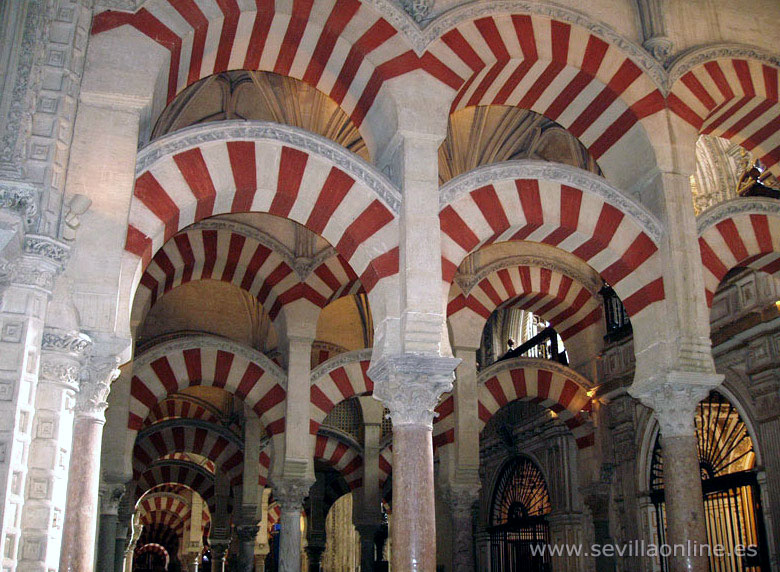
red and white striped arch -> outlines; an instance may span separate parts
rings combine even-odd
[[[506,173],[544,173],[547,168],[531,161],[515,162],[508,169],[501,165],[488,166],[453,180],[442,188],[442,195],[452,197],[439,211],[442,234],[442,269],[444,281],[452,282],[459,265],[468,254],[492,243],[506,241],[527,241],[544,243],[571,253],[587,263],[616,290],[630,316],[634,316],[652,304],[664,299],[664,286],[657,244],[651,235],[661,233],[652,216],[600,179],[582,174],[578,169],[563,167],[549,167],[550,178],[507,177]],[[576,177],[582,175],[583,188],[574,187],[566,176],[569,172]],[[626,212],[628,204],[643,221]],[[448,194],[448,189],[458,189],[458,193]]]
[[[136,304],[141,304],[141,308],[149,308],[165,293],[185,283],[198,280],[217,280],[230,283],[254,295],[274,320],[283,306],[301,299],[306,299],[321,308],[340,297],[357,293],[362,288],[355,273],[340,255],[335,255],[322,262],[302,281],[292,267],[292,261],[255,239],[239,232],[212,228],[194,228],[176,235],[157,252],[142,277],[136,296]]]
[[[664,97],[650,76],[617,46],[598,37],[583,27],[535,14],[504,14],[477,18],[463,23],[445,33],[427,51],[443,64],[448,73],[442,78],[458,92],[452,104],[452,111],[475,105],[508,105],[533,110],[564,126],[586,146],[608,175],[636,162],[636,158],[629,163],[625,161],[630,148],[642,142],[644,151],[648,151],[647,160],[654,163],[653,151],[649,141],[653,131],[648,118],[665,108]]]
[[[205,77],[220,72],[239,69],[268,71],[302,80],[323,92],[341,106],[368,141],[375,139],[364,121],[384,82],[419,67],[419,59],[392,25],[359,0],[183,0],[151,0],[134,14],[107,11],[95,15],[91,34],[100,34],[125,25],[131,26],[147,36],[151,45],[158,44],[170,51],[170,68],[167,74],[167,102],[171,101],[184,88]]]
[[[780,69],[768,63],[745,58],[713,58],[693,67],[681,75],[674,84],[668,99],[670,109],[702,133],[727,138],[752,152],[777,175],[780,175],[780,105],[777,100],[780,89]]]
[[[138,478],[153,462],[166,455],[176,452],[193,453],[207,458],[223,471],[232,485],[240,485],[243,471],[243,451],[236,442],[207,427],[188,424],[173,425],[167,423],[160,427],[144,433],[136,442],[133,453],[133,467],[134,477]]]
[[[204,404],[200,404],[184,398],[175,395],[160,402],[151,409],[143,424],[144,428],[148,427],[156,423],[170,419],[181,418],[199,420],[209,423],[219,423],[219,418],[216,413]]]
[[[379,464],[379,481],[380,488],[384,486],[385,483],[392,473],[392,463],[393,459],[392,450],[392,443],[382,449],[379,454],[378,460]]]
[[[466,295],[454,284],[452,288],[447,309],[447,315],[453,329],[460,327],[474,327],[474,314],[479,318],[476,323],[483,325],[497,308],[521,308],[541,317],[552,325],[565,341],[594,326],[598,326],[602,317],[601,303],[590,291],[570,277],[550,269],[530,266],[514,266],[499,269],[484,278]]]
[[[136,498],[140,498],[148,491],[162,485],[184,485],[199,494],[207,505],[212,515],[216,509],[215,502],[214,476],[202,467],[191,462],[169,462],[156,463],[139,476],[136,482]]]
[[[478,414],[482,428],[501,407],[515,400],[527,400],[532,401],[552,410],[574,435],[578,448],[585,448],[594,445],[594,433],[592,425],[583,418],[581,411],[590,411],[592,403],[587,391],[587,380],[565,366],[555,367],[544,360],[518,358],[508,368],[506,363],[501,363],[498,367],[489,369],[481,375],[478,393]]]
[[[480,431],[498,410],[515,400],[533,401],[555,412],[560,420],[571,430],[575,438],[578,448],[586,448],[594,444],[594,434],[592,426],[584,419],[581,412],[591,410],[591,399],[588,394],[588,381],[569,368],[540,359],[526,358],[517,358],[495,364],[480,374],[478,394],[478,414],[480,422]],[[439,447],[454,443],[454,401],[451,395],[442,400],[437,409],[439,415],[434,421],[433,436]]]
[[[198,385],[218,387],[241,398],[258,416],[270,437],[284,430],[284,409],[286,377],[279,367],[260,353],[223,339],[210,336],[194,336],[181,340],[175,340],[153,347],[135,360],[130,392],[129,429],[140,430],[149,412],[159,401],[188,387]]]
[[[339,355],[317,367],[311,374],[310,404],[310,434],[315,435],[328,413],[340,402],[351,397],[361,395],[370,395],[373,391],[373,382],[368,376],[367,371],[370,364],[371,350],[359,350]]]
[[[705,290],[708,306],[712,305],[714,295],[719,285],[729,270],[741,266],[763,271],[771,275],[780,276],[780,206],[772,199],[736,199],[719,205],[699,216],[699,244],[704,270]],[[731,209],[741,204],[745,206],[741,212],[734,214]]]
[[[168,526],[178,532],[182,531],[184,526],[191,518],[191,510],[189,505],[180,498],[170,495],[147,495],[141,500],[136,509],[142,525],[160,524]],[[201,518],[203,528],[210,521],[209,511],[204,507]]]
[[[359,277],[364,288],[369,292],[381,278],[398,273],[398,226],[396,216],[379,193],[368,185],[394,193],[387,182],[367,165],[359,164],[364,180],[358,180],[337,166],[334,160],[280,141],[281,134],[256,126],[257,137],[239,136],[233,131],[237,126],[229,123],[208,127],[207,134],[212,140],[170,152],[165,151],[169,141],[179,141],[177,133],[160,139],[139,154],[139,165],[131,207],[125,249],[145,266],[152,260],[152,256],[182,229],[204,218],[220,214],[251,211],[267,213],[296,221],[327,240]],[[344,154],[344,161],[356,161],[347,152],[325,144],[312,135],[300,132],[300,140],[311,139],[334,155]]]
[[[314,459],[322,461],[340,473],[345,480],[350,489],[353,490],[362,486],[362,471],[363,459],[359,452],[349,445],[334,437],[326,435],[318,434],[316,437]]]
[[[137,558],[146,553],[153,553],[158,555],[164,559],[165,563],[166,570],[170,560],[169,553],[165,547],[160,544],[156,543],[147,543],[135,549],[135,557]]]

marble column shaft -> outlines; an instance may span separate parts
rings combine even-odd
[[[259,527],[255,524],[244,524],[236,526],[236,531],[239,543],[238,550],[238,572],[253,572],[254,568],[254,554],[255,544]]]
[[[60,570],[64,572],[92,572],[98,510],[98,497],[102,435],[105,419],[106,399],[110,390],[110,384],[118,375],[118,360],[114,357],[102,358],[92,357],[85,366],[76,400],[73,447],[69,472],[68,490],[60,565]]]
[[[434,572],[436,567],[436,547],[432,431],[433,411],[441,393],[451,390],[454,370],[459,361],[453,358],[404,354],[384,357],[372,364],[369,374],[375,382],[374,395],[388,407],[393,423],[393,519],[397,526],[392,526],[392,569],[397,572]]]
[[[300,522],[304,499],[308,494],[311,483],[305,480],[287,480],[273,483],[274,491],[274,497],[279,504],[281,510],[280,519],[281,531],[280,535],[279,568],[280,572],[301,572],[301,531]]]
[[[666,376],[666,382],[637,393],[642,402],[653,409],[660,426],[661,439],[664,461],[664,486],[666,509],[667,543],[699,546],[707,544],[706,524],[700,473],[697,442],[694,425],[694,416],[697,405],[709,393],[710,389],[722,381],[722,375],[688,372],[674,372]],[[672,572],[707,572],[709,568],[708,557],[695,550],[687,554],[674,553],[668,560]]]

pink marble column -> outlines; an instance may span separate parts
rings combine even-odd
[[[374,396],[382,401],[389,410],[393,424],[393,482],[392,569],[397,572],[436,572],[436,546],[432,435],[433,411],[441,394],[451,389],[454,370],[459,360],[452,358],[411,354],[382,357],[370,367],[369,374],[375,383]]]
[[[98,498],[100,474],[100,458],[107,397],[110,390],[110,384],[119,374],[117,357],[102,358],[92,357],[84,367],[76,400],[72,450],[67,491],[67,502],[63,528],[62,547],[59,570],[63,572],[92,572],[98,513]]]
[[[709,566],[707,554],[694,548],[707,544],[706,525],[697,446],[694,424],[695,409],[700,401],[722,380],[722,376],[690,372],[671,372],[664,383],[634,394],[646,405],[652,407],[660,426],[664,463],[664,483],[667,533],[666,542],[672,545],[679,544],[694,547],[691,551],[686,550],[684,555],[678,552],[668,558],[672,572],[708,572]]]

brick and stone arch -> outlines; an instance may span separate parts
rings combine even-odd
[[[135,480],[135,498],[141,498],[148,491],[164,485],[183,485],[199,494],[207,505],[211,514],[215,514],[216,504],[214,474],[202,466],[190,461],[165,460],[156,462],[151,466]]]
[[[133,472],[136,478],[145,471],[147,467],[160,458],[171,453],[178,452],[193,453],[209,459],[225,473],[232,486],[240,486],[243,468],[243,441],[229,431],[220,426],[186,419],[179,419],[160,422],[139,432],[133,452]]]
[[[282,432],[284,427],[284,402],[286,394],[286,377],[283,371],[260,352],[228,340],[214,336],[196,335],[165,342],[153,347],[136,358],[131,383],[130,410],[128,424],[130,429],[140,430],[150,410],[161,400],[190,386],[199,385],[218,387],[239,397],[256,413],[269,437]]]
[[[479,168],[447,183],[440,191],[440,217],[442,232],[442,271],[445,282],[452,281],[462,260],[470,253],[490,244],[505,241],[529,241],[550,245],[570,253],[584,261],[615,289],[632,318],[665,298],[658,244],[662,234],[661,225],[653,215],[601,178],[576,168],[535,161],[518,161]]]
[[[593,330],[601,332],[602,312],[601,303],[595,292],[568,275],[550,268],[521,264],[502,264],[493,268],[465,293],[457,283],[451,287],[447,309],[447,316],[455,340],[471,338],[477,340],[491,314],[498,309],[517,308],[532,312],[551,324],[565,342],[582,334],[586,335]]]
[[[742,266],[760,270],[776,277],[780,274],[780,203],[772,199],[750,198],[738,198],[718,205],[704,212],[697,218],[698,240],[704,270],[705,290],[708,306],[712,306],[713,297],[721,281],[731,269]]]
[[[755,49],[716,45],[694,51],[678,61],[670,70],[671,92],[668,97],[669,108],[700,133],[730,139],[755,155],[776,175],[780,174],[780,104],[778,98],[780,83],[778,59]]]
[[[101,12],[93,20],[92,35],[106,34],[117,28],[128,26],[143,34],[150,51],[162,50],[170,53],[168,70],[156,70],[167,84],[166,104],[186,87],[207,76],[225,71],[239,69],[268,71],[302,80],[323,92],[340,105],[349,116],[371,148],[375,139],[374,129],[367,115],[374,104],[385,97],[381,91],[384,82],[419,67],[419,59],[402,35],[368,4],[357,0],[343,0],[336,3],[318,0],[301,5],[297,2],[264,0],[243,11],[236,2],[223,2],[217,7],[200,0],[184,4],[170,0],[156,0],[147,3],[134,14],[112,11]]]
[[[202,221],[177,234],[157,252],[142,276],[134,304],[134,314],[141,313],[135,318],[140,322],[148,311],[164,294],[188,282],[200,280],[217,280],[232,284],[252,294],[266,310],[272,320],[276,319],[284,305],[305,299],[321,308],[342,296],[355,294],[363,289],[353,269],[332,249],[325,251],[308,265],[302,265],[292,252],[277,241],[251,227],[230,221]]]
[[[147,494],[138,503],[136,509],[141,524],[146,525],[158,524],[170,527],[179,534],[183,532],[184,528],[191,518],[191,506],[181,497],[170,494]],[[203,527],[210,521],[210,514],[205,506],[202,511],[201,520]]]
[[[398,273],[398,231],[397,216],[400,206],[400,193],[388,180],[369,165],[328,140],[299,129],[270,123],[223,122],[186,129],[159,139],[140,151],[137,161],[134,196],[131,202],[123,267],[133,279],[125,280],[128,300],[133,298],[144,270],[163,246],[180,231],[204,218],[227,213],[254,211],[291,219],[326,239],[357,276],[366,292],[370,292],[379,281]]]
[[[174,394],[160,402],[151,409],[143,424],[145,428],[164,420],[181,418],[202,420],[207,423],[213,423],[215,424],[219,422],[219,413],[212,405],[206,402],[197,402],[185,395]]]
[[[532,401],[554,412],[571,431],[579,449],[594,445],[594,428],[581,413],[591,411],[591,399],[588,393],[592,383],[572,369],[547,360],[531,358],[516,358],[511,360],[497,362],[481,372],[478,377],[478,412],[480,432],[500,408],[515,400]],[[439,448],[454,442],[454,397],[447,394],[436,408],[438,415],[434,420],[434,442]]]
[[[367,373],[370,362],[372,349],[365,349],[344,353],[328,360],[320,365],[311,372],[310,431],[311,435],[315,435],[329,412],[340,402],[355,396],[364,395],[371,395],[373,391],[373,383]]]
[[[346,482],[349,488],[353,490],[362,486],[362,473],[363,459],[360,451],[356,449],[354,445],[333,435],[319,433],[316,437],[315,444],[314,459],[322,462],[339,472]]]
[[[651,171],[655,165],[655,140],[663,130],[662,118],[665,102],[660,81],[663,75],[656,62],[640,55],[641,51],[623,39],[606,36],[604,27],[588,26],[586,22],[575,23],[565,9],[558,15],[538,13],[501,13],[500,8],[482,16],[478,11],[447,27],[457,14],[437,28],[440,36],[426,48],[442,68],[437,75],[457,92],[452,104],[452,111],[475,105],[509,105],[531,110],[559,123],[580,140],[598,162],[606,176],[622,187],[631,187],[639,174]]]

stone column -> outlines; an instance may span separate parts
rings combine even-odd
[[[667,544],[682,544],[703,545],[707,543],[706,527],[697,444],[694,423],[695,410],[699,402],[706,397],[710,390],[722,381],[722,375],[688,372],[671,372],[665,376],[664,383],[648,387],[640,392],[632,388],[631,392],[647,406],[652,408],[659,423],[664,461],[664,484],[667,530]],[[702,557],[697,554],[673,555],[669,559],[672,572],[708,572],[708,560],[706,553]]]
[[[253,572],[254,568],[254,555],[255,543],[259,527],[257,524],[240,524],[235,527],[237,537],[239,542],[238,551],[238,572]]]
[[[108,572],[115,569],[116,543],[118,524],[119,505],[125,492],[125,485],[105,483],[100,486],[99,492],[100,502],[100,513],[97,561],[99,570]]]
[[[414,571],[434,572],[436,564],[435,509],[433,471],[432,424],[434,410],[440,395],[452,388],[453,372],[459,360],[453,358],[406,354],[384,356],[371,365],[369,375],[375,381],[374,395],[388,407],[393,424],[393,518],[397,526],[392,526],[392,569],[398,572]]]
[[[309,489],[312,483],[308,480],[302,479],[298,480],[289,479],[273,482],[273,488],[274,496],[281,509],[280,522],[281,529],[280,534],[279,568],[280,572],[301,572],[301,534],[300,521],[304,498],[308,495]]]
[[[324,503],[325,489],[325,480],[321,476],[312,486],[309,491],[307,512],[308,516],[306,553],[308,557],[308,570],[311,572],[319,572],[322,554],[325,550],[326,540],[325,520],[327,515],[327,510]]]
[[[479,498],[480,484],[462,485],[455,484],[446,486],[446,498],[451,512],[453,525],[453,558],[452,562],[453,570],[460,572],[475,572],[475,546],[473,529],[474,525],[474,510]]]
[[[114,572],[123,572],[124,568],[124,564],[125,554],[132,537],[132,521],[134,508],[129,500],[131,495],[125,494],[120,503],[118,515],[117,533],[114,548]]]
[[[118,358],[111,356],[93,356],[88,360],[81,377],[80,388],[76,398],[73,447],[69,472],[68,490],[60,565],[61,571],[88,572],[93,571],[93,559],[95,547],[98,506],[98,495],[102,433],[105,417],[106,401],[111,383],[118,375]]]
[[[325,549],[325,545],[312,545],[310,544],[306,546],[305,551],[308,558],[308,568],[309,572],[318,572],[320,571],[322,555]]]
[[[211,572],[225,572],[229,545],[229,539],[213,539],[211,542],[212,565]]]
[[[361,556],[360,557],[361,572],[373,572],[377,559],[375,555],[376,544],[375,540],[380,528],[380,524],[361,524],[356,526],[360,539]]]

